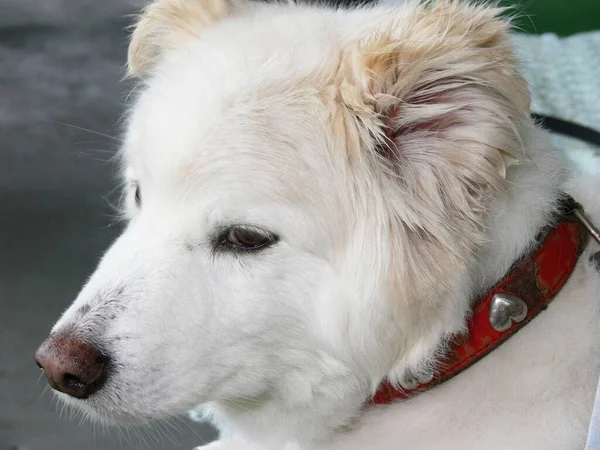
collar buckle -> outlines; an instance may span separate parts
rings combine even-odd
[[[584,212],[583,207],[578,204],[573,211],[573,214],[585,228],[587,231],[598,244],[600,244],[600,231],[591,221]]]

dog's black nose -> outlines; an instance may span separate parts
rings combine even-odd
[[[35,359],[38,366],[44,370],[50,386],[54,389],[80,399],[84,399],[100,389],[106,379],[108,358],[92,344],[82,341],[71,334],[52,334],[45,340],[36,352]]]

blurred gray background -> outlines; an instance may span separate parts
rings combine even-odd
[[[61,418],[49,392],[43,393],[46,383],[33,361],[34,352],[60,314],[74,298],[102,252],[119,231],[109,202],[116,201],[118,193],[113,192],[115,168],[110,159],[119,145],[119,140],[79,129],[85,128],[111,136],[119,136],[119,123],[128,86],[121,81],[127,41],[125,30],[138,3],[131,0],[0,0],[0,450],[190,449],[214,437],[213,430],[184,419],[169,426],[163,424],[150,430],[132,431],[122,437],[114,430],[103,431],[69,418],[68,412]]]

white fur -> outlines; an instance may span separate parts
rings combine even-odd
[[[442,10],[422,10],[412,3],[397,9],[380,8],[340,11],[290,5],[261,5],[243,9],[215,7],[196,24],[188,9],[184,28],[178,29],[177,1],[162,0],[148,23],[142,19],[130,55],[131,71],[142,79],[128,121],[123,157],[126,182],[126,229],[103,258],[87,285],[53,330],[70,326],[102,347],[114,362],[106,387],[86,400],[63,399],[101,420],[131,423],[166,418],[204,403],[235,437],[207,445],[212,450],[578,449],[583,447],[598,373],[600,278],[587,261],[595,245],[589,247],[566,287],[548,309],[496,351],[450,381],[412,399],[387,406],[371,407],[367,401],[384,377],[395,381],[431,365],[448,337],[463,330],[472,299],[495,283],[528,245],[549,216],[567,177],[562,161],[527,117],[527,96],[513,67],[503,22],[487,9],[441,0]],[[433,92],[442,99],[412,110],[416,121],[444,116],[440,102],[461,120],[460,126],[449,125],[438,143],[421,134],[399,146],[399,161],[382,161],[376,147],[385,141],[381,127],[390,103],[411,110],[407,100],[422,73],[419,63],[434,65],[442,59],[463,85]],[[280,235],[279,243],[257,254],[236,255],[212,251],[211,240],[220,226],[251,223]],[[599,179],[568,188],[600,224]],[[134,184],[141,186],[142,208],[135,207]],[[466,105],[482,112],[465,115]],[[198,8],[198,1],[187,0],[186,7]]]

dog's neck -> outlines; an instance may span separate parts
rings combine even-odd
[[[507,189],[497,193],[490,199],[485,221],[484,236],[475,254],[463,272],[457,272],[454,280],[444,293],[446,309],[431,321],[431,327],[421,332],[416,344],[402,356],[384,376],[390,382],[403,384],[409,378],[425,376],[436,365],[436,361],[446,346],[448,339],[465,331],[466,321],[473,304],[502,279],[513,264],[535,245],[537,236],[541,229],[551,221],[559,206],[567,174],[565,161],[558,152],[552,149],[544,132],[532,126],[521,131],[525,153],[521,160],[506,171]]]
[[[501,279],[514,262],[520,258],[531,246],[541,228],[549,222],[558,207],[562,189],[567,179],[567,170],[564,160],[559,153],[552,149],[544,133],[536,129],[531,129],[529,136],[525,136],[525,147],[527,151],[527,160],[511,168],[507,176],[509,187],[506,194],[499,195],[492,201],[488,216],[486,238],[472,268],[472,288],[475,295],[484,292]]]

